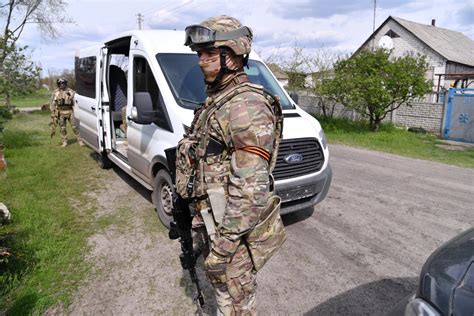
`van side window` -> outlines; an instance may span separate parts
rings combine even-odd
[[[142,57],[135,56],[133,60],[133,85],[134,93],[139,92],[146,92],[150,93],[153,105],[153,110],[158,113],[158,118],[156,124],[162,128],[172,132],[173,131],[171,123],[161,94],[151,69],[146,59]]]
[[[81,58],[75,57],[75,68],[76,86],[76,90],[77,94],[85,96],[91,98],[96,98],[96,56]]]

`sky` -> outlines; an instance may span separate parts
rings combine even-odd
[[[291,57],[294,47],[302,47],[308,55],[323,47],[327,50],[347,54],[355,51],[373,32],[374,0],[262,0],[258,1],[230,0],[157,0],[153,1],[135,0],[112,0],[90,1],[69,0],[66,13],[75,22],[60,26],[61,36],[54,40],[43,39],[33,24],[29,24],[22,35],[20,44],[27,45],[33,50],[31,58],[40,63],[45,76],[48,70],[59,71],[63,69],[74,69],[74,53],[76,49],[102,43],[107,38],[127,30],[138,29],[137,13],[143,14],[142,29],[172,29],[183,30],[187,25],[199,23],[209,17],[224,14],[237,18],[245,25],[251,27],[254,33],[254,41],[253,48],[265,59],[276,57],[282,59]],[[424,24],[430,24],[432,19],[436,19],[436,26],[460,32],[474,40],[474,0],[453,1],[439,0],[376,0],[375,28],[381,25],[389,15]]]

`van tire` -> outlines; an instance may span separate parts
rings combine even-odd
[[[96,156],[98,164],[101,169],[109,169],[112,167],[112,163],[105,153],[97,153]]]
[[[166,169],[159,170],[154,179],[153,185],[152,200],[155,206],[157,214],[159,218],[163,225],[169,229],[170,223],[173,219],[171,211],[172,209],[172,201],[173,187],[171,177]]]

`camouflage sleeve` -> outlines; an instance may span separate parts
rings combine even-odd
[[[227,256],[235,252],[241,237],[254,227],[258,221],[261,213],[266,206],[269,196],[269,181],[268,162],[259,155],[238,149],[247,146],[256,146],[264,149],[271,153],[273,148],[273,131],[274,120],[273,115],[266,105],[264,97],[255,93],[245,93],[229,103],[229,130],[232,142],[235,149],[232,154],[228,187],[228,197],[226,210],[214,244],[215,251]]]
[[[50,102],[50,110],[52,114],[56,109],[56,92],[54,91],[51,97]]]
[[[75,92],[74,90],[70,89],[71,94],[71,98],[72,106],[73,106],[72,110],[74,110],[75,102]]]

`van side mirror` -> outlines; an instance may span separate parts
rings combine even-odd
[[[147,125],[151,124],[154,120],[155,116],[155,112],[153,110],[153,105],[150,93],[146,92],[135,92],[133,100],[133,106],[131,110],[131,115],[128,119],[138,124]]]
[[[298,103],[298,98],[299,98],[297,93],[292,92],[291,94],[290,92],[290,97],[297,105]]]

